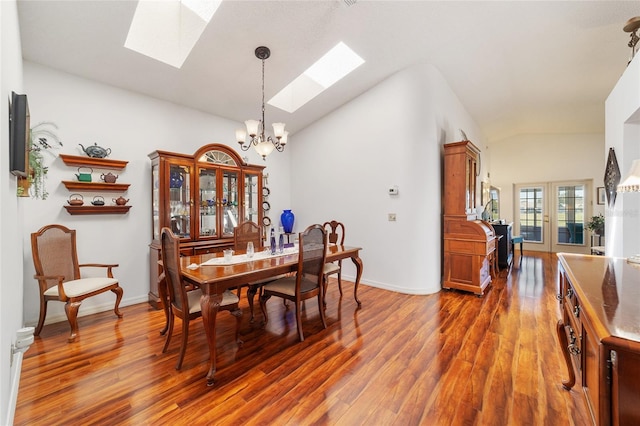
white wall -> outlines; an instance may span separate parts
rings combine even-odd
[[[404,293],[425,294],[437,292],[441,287],[442,209],[441,205],[442,159],[442,144],[460,140],[459,128],[464,129],[470,139],[483,146],[479,130],[437,69],[428,65],[417,65],[397,73],[352,101],[295,135],[295,143],[291,145],[294,161],[292,165],[292,207],[296,217],[296,232],[311,224],[337,219],[346,225],[346,244],[363,248],[361,254],[364,264],[363,283]],[[346,275],[353,277],[355,273],[354,265],[343,263]],[[388,196],[388,188],[393,185],[400,187],[398,196]],[[397,222],[388,222],[387,213],[397,213]]]
[[[622,176],[621,181],[627,176],[633,160],[640,158],[640,55],[636,55],[625,71],[608,97],[605,104],[606,144],[604,155],[608,155],[609,147],[614,149]],[[640,193],[623,193],[617,195],[615,204],[613,208],[608,208],[606,212],[606,228],[612,232],[607,231],[606,246],[605,250],[608,255],[619,257],[627,257],[640,254]]]
[[[16,197],[16,178],[9,173],[9,136],[8,101],[12,91],[23,92],[21,49],[16,1],[0,1],[0,156],[0,237],[0,404],[0,423],[11,420],[13,410],[9,402],[11,381],[10,356],[10,348],[15,339],[15,331],[23,326],[22,292],[22,269],[14,267],[22,262],[21,210]]]
[[[600,134],[524,134],[498,141],[491,141],[488,148],[485,148],[491,161],[490,184],[500,188],[500,217],[510,222],[514,220],[514,184],[539,183],[578,180],[592,180],[591,197],[593,204],[587,212],[589,216],[604,212],[604,206],[596,203],[596,188],[603,186],[605,163],[603,159],[604,135]],[[536,250],[536,246],[532,244],[527,249]],[[513,233],[519,233],[516,226]]]
[[[119,175],[118,182],[132,184],[125,195],[132,207],[127,215],[69,215],[63,207],[71,193],[62,185],[61,180],[75,180],[76,169],[66,166],[59,157],[51,156],[47,188],[51,195],[46,201],[22,197],[20,202],[24,215],[24,225],[22,229],[25,302],[25,323],[36,324],[39,309],[37,283],[32,277],[34,273],[30,247],[29,234],[47,224],[58,223],[77,230],[77,240],[80,262],[116,263],[120,265],[114,272],[124,290],[122,306],[147,301],[149,288],[149,245],[151,238],[150,162],[148,154],[157,149],[191,154],[201,146],[210,143],[223,143],[238,149],[234,133],[238,123],[170,103],[80,78],[29,62],[24,63],[25,90],[29,99],[32,125],[45,120],[55,122],[59,128],[58,133],[65,146],[55,153],[84,155],[78,144],[91,145],[95,143],[112,151],[109,158],[128,161],[128,166]],[[288,187],[288,153],[275,153],[267,159],[265,172],[270,173],[271,204],[278,209],[289,204]],[[85,300],[80,310],[80,315],[112,309],[115,297],[109,293]],[[66,320],[62,303],[49,303],[47,323]],[[109,204],[118,193],[84,193],[85,203],[89,202],[94,195],[103,195]],[[248,156],[251,163],[266,164],[252,149],[239,154]],[[94,170],[93,179],[99,179],[100,173],[107,170]]]

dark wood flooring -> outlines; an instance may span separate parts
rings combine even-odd
[[[555,255],[526,253],[509,271],[503,270],[482,298],[451,290],[428,296],[404,295],[362,285],[358,294],[364,305],[358,310],[353,299],[351,283],[343,282],[344,296],[340,299],[335,280],[331,281],[327,299],[327,329],[322,329],[315,300],[308,300],[303,315],[305,342],[298,342],[293,308],[286,309],[280,300],[272,298],[268,303],[270,323],[264,328],[249,323],[248,307],[243,296],[242,348],[233,343],[234,318],[225,311],[218,314],[218,367],[215,386],[205,386],[208,359],[201,319],[191,323],[190,340],[182,370],[174,370],[180,339],[179,319],[169,353],[161,353],[164,338],[158,334],[164,323],[163,313],[143,304],[122,308],[125,317],[119,321],[111,311],[79,318],[80,341],[69,345],[67,323],[48,324],[25,356],[15,419],[15,425],[463,425],[586,425],[589,421],[580,390],[565,391],[560,381],[567,376],[554,331],[560,313],[555,298],[557,274]]]

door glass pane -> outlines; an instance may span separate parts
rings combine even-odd
[[[170,183],[169,194],[171,217],[171,228],[174,233],[181,238],[190,238],[190,202],[191,198],[190,191],[190,167],[170,164]]]
[[[238,223],[238,173],[234,171],[223,171],[223,192],[222,205],[223,209],[222,226],[222,237],[233,237],[234,229]]]
[[[521,188],[519,193],[520,219],[519,225],[520,233],[524,238],[525,241],[534,242],[543,242],[543,213],[544,209],[543,200],[544,192],[542,187],[530,187],[528,188]]]
[[[258,192],[259,188],[258,181],[258,175],[254,174],[246,174],[245,175],[245,182],[244,186],[245,190],[244,203],[244,221],[251,221],[260,224],[258,217],[259,210],[258,201]]]
[[[200,236],[216,236],[216,204],[217,199],[216,194],[216,170],[204,169],[200,168],[199,171],[199,229]]]
[[[567,244],[584,245],[585,211],[585,185],[566,185],[564,186],[558,186],[556,195],[557,199],[556,223],[557,233],[557,240],[559,244]]]

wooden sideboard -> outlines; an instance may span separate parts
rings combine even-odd
[[[625,259],[560,253],[558,257],[559,261],[558,299],[561,307],[561,318],[557,325],[557,332],[568,371],[568,379],[562,383],[567,390],[577,385],[581,388],[594,425],[640,425],[640,266],[627,263]]]

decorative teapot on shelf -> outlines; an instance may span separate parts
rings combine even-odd
[[[91,202],[92,205],[97,206],[102,206],[105,204],[104,197],[100,196],[95,196]]]
[[[76,174],[78,181],[83,182],[91,182],[92,180],[92,175],[93,169],[89,167],[79,167],[78,170],[78,174]],[[88,173],[84,172],[84,173],[80,170],[83,169],[88,169],[91,171]]]
[[[82,144],[79,144],[83,150],[89,157],[98,158],[104,158],[108,156],[111,152],[111,148],[106,148],[106,149],[97,145],[95,142],[93,146],[90,145],[85,148]]]
[[[69,205],[74,206],[82,206],[83,204],[83,196],[80,194],[75,193],[77,194],[72,194],[70,195],[68,200],[67,201]]]
[[[125,198],[121,196],[120,197],[116,199],[112,199],[115,204],[119,206],[123,206],[130,200]]]
[[[110,172],[105,175],[104,173],[100,176],[102,180],[106,183],[115,183],[119,175],[115,175]]]

